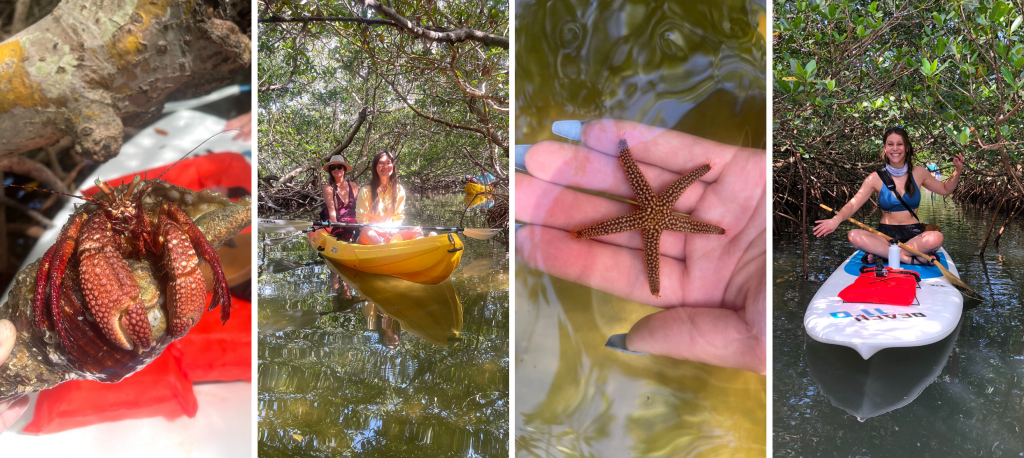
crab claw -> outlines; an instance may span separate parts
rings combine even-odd
[[[120,319],[115,320],[118,324],[116,336],[122,341],[116,343],[123,348],[132,349],[132,342],[139,345],[140,350],[148,350],[153,344],[151,329],[145,309],[140,301],[136,301],[125,312],[121,314]],[[131,343],[125,337],[131,337]],[[126,348],[124,344],[128,345]]]
[[[105,337],[119,347],[130,350],[137,346],[142,350],[148,350],[153,344],[151,329],[145,309],[140,299],[140,290],[127,264],[115,248],[116,244],[108,220],[99,212],[89,217],[84,223],[79,241],[78,253],[80,262],[81,288],[87,307],[92,314]]]
[[[174,339],[182,337],[202,318],[206,304],[206,285],[202,274],[198,268],[199,262],[197,255],[187,235],[176,223],[170,221],[162,214],[158,223],[161,228],[160,242],[169,278],[167,290],[168,332]]]
[[[175,223],[188,238],[191,248],[188,252],[190,256],[199,256],[209,264],[214,280],[213,296],[208,308],[208,311],[220,306],[222,324],[230,318],[231,298],[226,279],[216,253],[205,236],[183,210],[174,205],[165,204],[161,207],[159,219],[159,227],[163,227],[171,222]]]

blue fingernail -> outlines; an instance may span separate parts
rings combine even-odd
[[[557,121],[552,124],[552,132],[555,134],[571,140],[581,141],[581,131],[584,121],[572,120],[568,120],[564,121]]]
[[[527,152],[532,145],[515,145],[514,152],[514,164],[516,169],[522,171],[526,172],[525,156]]]
[[[610,336],[605,346],[610,349],[616,350],[624,353],[638,355],[646,355],[646,353],[631,351],[626,348],[626,338],[627,334],[623,333],[624,334],[617,334]]]
[[[521,227],[525,226],[524,224],[516,223],[515,224],[515,232],[517,232]]]

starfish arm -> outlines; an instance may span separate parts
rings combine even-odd
[[[656,197],[652,189],[640,170],[632,156],[626,140],[623,139],[619,141],[619,159],[625,173],[627,179],[636,197],[637,201],[642,206],[653,203]]]
[[[700,178],[710,171],[711,168],[709,164],[704,164],[681,177],[674,182],[659,195],[659,200],[669,205],[674,205],[684,191]]]
[[[576,239],[588,239],[600,236],[623,232],[640,228],[642,222],[635,211],[627,214],[612,218],[596,224],[572,231],[571,232],[572,237]]]
[[[645,228],[643,231],[643,237],[644,259],[649,283],[650,293],[656,297],[660,297],[660,258],[659,260],[661,229],[654,228]]]
[[[692,219],[685,216],[673,214],[663,221],[663,229],[679,232],[697,234],[705,234],[722,235],[726,233],[725,229],[712,224]]]

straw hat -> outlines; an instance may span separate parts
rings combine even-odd
[[[323,165],[323,169],[326,173],[329,167],[334,164],[340,164],[344,166],[346,170],[346,174],[352,171],[353,167],[349,164],[344,161],[341,155],[334,155],[328,162]]]

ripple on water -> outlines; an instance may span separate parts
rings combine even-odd
[[[259,456],[508,456],[508,295],[507,248],[496,243],[465,240],[466,250],[461,266],[449,280],[460,307],[462,337],[458,344],[440,348],[408,331],[423,323],[389,325],[354,283],[352,299],[343,298],[331,287],[336,280],[302,240],[270,247],[260,244],[258,382]],[[476,260],[493,259],[479,263],[471,275],[463,275],[462,268]],[[455,213],[450,207],[438,203],[438,214]],[[406,212],[412,220],[425,220],[414,212]],[[454,222],[441,220],[429,224],[450,225]],[[272,265],[277,268],[272,274],[262,270]],[[466,226],[478,225],[479,221],[469,221]],[[377,332],[386,328],[394,333]]]
[[[552,121],[568,119],[587,120],[607,117],[632,120],[685,132],[729,144],[764,148],[766,140],[765,38],[757,31],[766,11],[761,4],[738,1],[521,1],[516,2],[516,143],[525,144],[556,138],[549,132]],[[627,356],[604,348],[608,335],[627,331],[632,324],[655,309],[624,301],[526,268],[519,261],[516,274],[516,447],[520,456],[765,456],[766,389],[764,376],[663,358]]]
[[[1012,457],[1024,449],[1024,443],[1018,431],[1024,430],[1024,418],[1018,414],[1024,395],[1020,374],[1024,372],[1024,331],[1020,330],[1023,317],[1020,286],[1024,280],[1024,250],[1020,249],[1021,225],[1013,222],[1007,229],[999,250],[989,247],[983,259],[978,256],[978,247],[993,216],[989,210],[955,204],[950,200],[926,192],[919,213],[923,220],[942,226],[944,247],[956,263],[962,279],[989,300],[964,312],[959,331],[947,355],[940,355],[941,371],[935,379],[918,381],[926,387],[909,404],[876,417],[859,419],[835,406],[809,375],[805,347],[796,337],[804,335],[802,324],[804,308],[825,278],[853,251],[841,230],[823,239],[808,239],[808,264],[814,281],[803,281],[799,274],[801,260],[799,235],[783,234],[775,238],[773,256],[773,332],[774,354],[773,447],[777,453],[830,455],[854,453],[875,456],[906,456],[945,455],[954,450],[977,456],[1009,453]],[[857,218],[868,224],[875,224],[879,216],[862,211]]]

